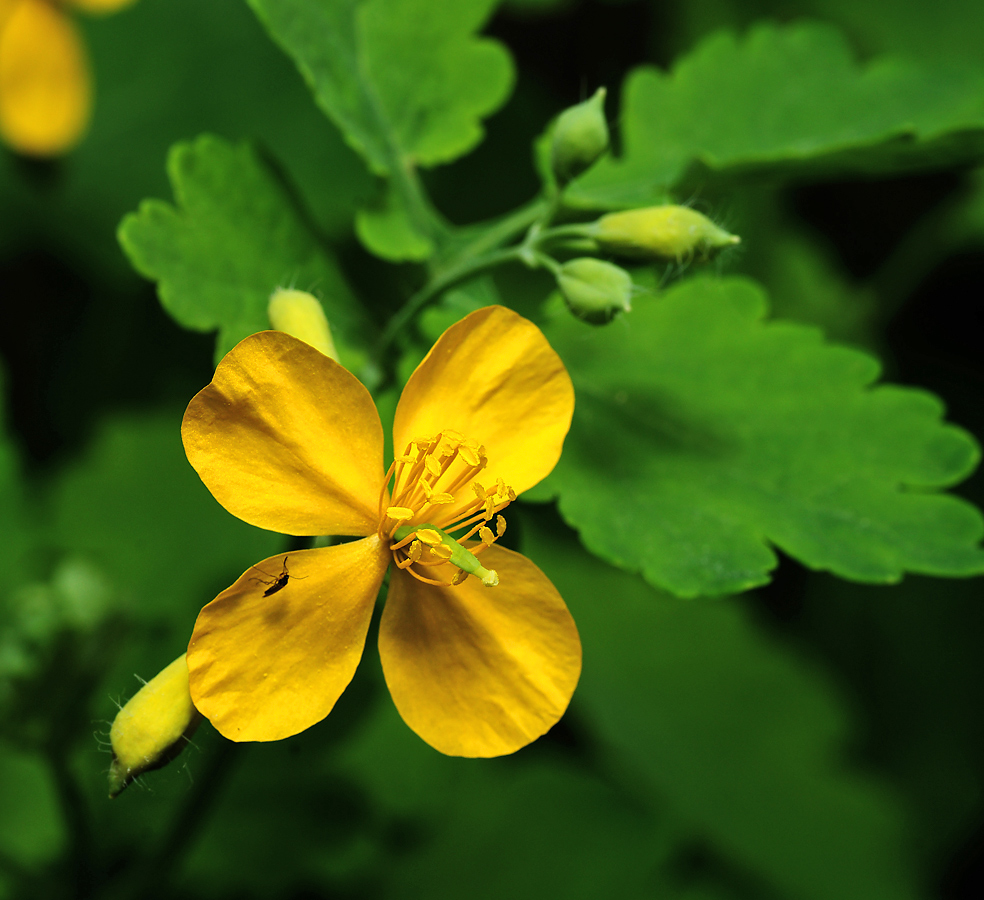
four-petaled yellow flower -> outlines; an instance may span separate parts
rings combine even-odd
[[[91,83],[88,62],[81,38],[72,20],[62,7],[69,6],[91,13],[108,13],[131,4],[135,0],[0,0],[0,134],[5,142],[20,153],[36,156],[53,156],[67,151],[79,140],[87,125],[91,109]]]
[[[195,705],[223,735],[235,740],[277,740],[297,733],[324,719],[350,681],[361,657],[375,601],[388,568],[391,580],[379,632],[379,648],[386,684],[403,719],[423,739],[445,754],[480,757],[511,753],[548,731],[563,715],[580,675],[581,647],[575,624],[555,587],[531,561],[496,544],[506,525],[501,512],[515,496],[543,479],[558,461],[573,411],[573,387],[562,362],[535,325],[501,306],[476,311],[446,331],[412,375],[399,401],[394,424],[395,461],[384,473],[382,426],[369,392],[348,371],[301,341],[279,332],[262,332],[244,340],[220,362],[212,382],[191,401],[181,430],[188,458],[217,500],[231,513],[259,527],[294,535],[330,534],[362,538],[333,546],[284,554],[257,564],[201,611],[188,648],[190,687]]]

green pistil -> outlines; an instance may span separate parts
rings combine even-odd
[[[446,532],[433,524],[420,524],[416,525],[405,525],[398,527],[394,535],[394,542],[398,543],[422,530],[428,529],[437,533],[441,536],[443,544],[452,550],[451,557],[446,561],[467,573],[478,577],[484,585],[489,587],[498,585],[498,576],[495,570],[486,569],[475,555],[459,543]]]

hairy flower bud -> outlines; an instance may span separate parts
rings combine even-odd
[[[562,112],[556,122],[553,132],[551,150],[551,168],[560,185],[565,184],[586,170],[608,149],[609,133],[604,113],[605,88],[599,88],[591,98]]]
[[[591,234],[601,250],[626,257],[642,259],[664,258],[682,261],[697,252],[706,255],[714,250],[739,243],[740,238],[725,231],[699,212],[684,206],[665,205],[612,213],[601,217],[592,227]]]
[[[572,259],[561,266],[557,275],[558,285],[570,310],[575,316],[593,324],[606,324],[618,313],[630,311],[630,302],[633,284],[630,275],[618,266],[590,257]]]
[[[163,767],[180,753],[203,718],[191,702],[187,661],[184,653],[142,687],[117,714],[110,731],[113,759],[109,774],[110,798],[114,798],[135,778],[144,772]]]
[[[272,327],[276,330],[285,332],[303,341],[337,362],[338,357],[327,319],[321,304],[314,296],[307,292],[291,289],[277,288],[271,296],[268,307],[268,314]]]

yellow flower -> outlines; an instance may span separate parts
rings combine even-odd
[[[0,134],[5,142],[20,153],[37,156],[53,156],[67,151],[79,140],[88,123],[91,107],[91,81],[87,57],[77,28],[61,7],[72,6],[88,12],[100,13],[114,11],[130,4],[134,0],[0,0]]]
[[[394,421],[395,462],[384,473],[382,426],[369,392],[347,370],[304,343],[282,332],[262,332],[245,339],[221,361],[212,382],[191,401],[181,432],[188,458],[217,500],[235,516],[262,528],[294,535],[335,534],[362,538],[330,547],[289,553],[256,564],[201,611],[187,653],[194,705],[228,738],[241,741],[282,739],[323,720],[350,681],[361,657],[377,593],[389,568],[388,599],[380,622],[379,649],[386,683],[403,720],[422,738],[444,754],[481,757],[511,753],[548,731],[565,711],[580,674],[581,646],[575,625],[557,590],[535,564],[495,543],[505,526],[501,509],[548,474],[558,460],[573,412],[573,388],[563,364],[536,326],[503,307],[486,307],[447,329],[411,377],[401,396]]]

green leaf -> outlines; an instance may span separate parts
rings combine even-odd
[[[49,503],[52,521],[51,542],[59,549],[82,555],[98,563],[133,600],[131,612],[161,622],[170,618],[178,630],[190,632],[196,612],[252,563],[278,551],[283,545],[283,537],[249,526],[229,514],[213,499],[185,458],[180,437],[181,410],[164,414],[118,417],[105,421],[84,456],[65,469],[51,485]]]
[[[400,853],[390,864],[384,897],[540,898],[545,897],[590,898],[613,896],[627,899],[659,897],[668,900],[721,900],[732,895],[704,872],[674,872],[673,859],[685,850],[693,832],[667,813],[663,804],[651,809],[634,782],[627,787],[613,782],[610,755],[602,762],[603,776],[592,770],[592,760],[581,758],[578,766],[538,744],[505,759],[478,761],[440,756],[406,727],[388,698],[382,698],[370,718],[333,753],[334,771],[325,775],[351,780],[375,814],[373,820],[411,825],[420,838],[412,853]],[[356,679],[365,674],[365,661]]]
[[[72,153],[53,181],[26,178],[12,153],[0,156],[0,242],[19,247],[27,233],[61,248],[60,255],[85,262],[85,268],[117,277],[128,286],[137,280],[114,238],[121,218],[147,196],[168,196],[163,161],[173,143],[208,130],[234,139],[253,138],[283,165],[311,208],[320,228],[334,237],[349,236],[354,210],[373,194],[374,184],[361,158],[345,144],[340,133],[311,102],[311,95],[289,59],[279,50],[243,0],[142,0],[115,16],[72,16],[82,31],[96,82],[94,115],[84,140]],[[126,165],[119,164],[120,148],[125,145]]]
[[[551,766],[544,763],[471,771],[455,786],[453,806],[434,837],[414,856],[398,867],[386,897],[398,898],[467,897],[479,900],[562,897],[572,900],[595,900],[600,897],[647,898],[655,896],[676,900],[682,895],[661,882],[656,874],[672,845],[659,841],[650,816],[627,796],[621,796],[596,777],[556,760]]]
[[[377,174],[386,175],[403,166],[431,166],[451,161],[474,147],[482,138],[480,119],[497,109],[506,100],[514,79],[509,53],[495,41],[474,37],[497,4],[497,0],[249,0],[276,39],[295,60],[314,91],[319,105],[336,123]]]
[[[720,594],[766,583],[778,548],[810,566],[860,581],[890,583],[907,571],[960,577],[984,571],[984,552],[977,545],[984,531],[981,514],[968,503],[933,490],[961,481],[980,457],[974,439],[958,428],[941,423],[942,403],[928,392],[872,384],[880,373],[875,359],[860,352],[825,343],[819,331],[791,323],[763,321],[768,308],[762,290],[746,280],[704,278],[684,282],[610,326],[594,330],[562,314],[544,330],[570,371],[577,397],[574,418],[561,460],[546,487],[559,495],[561,512],[591,551],[681,596]]]
[[[28,511],[22,484],[22,475],[19,454],[16,447],[4,432],[0,430],[0,590],[5,592],[22,577],[22,563],[25,553],[33,538],[32,531],[27,515]],[[0,368],[0,421],[3,421],[4,376]]]
[[[356,234],[367,250],[390,262],[423,261],[430,257],[435,249],[433,241],[418,232],[392,190],[388,190],[384,195],[380,206],[360,209],[356,215]]]
[[[162,305],[180,325],[195,331],[218,330],[216,360],[249,334],[270,328],[266,310],[273,289],[289,285],[317,293],[322,299],[343,364],[356,369],[363,359],[359,342],[365,326],[362,313],[332,257],[310,232],[281,184],[247,144],[233,145],[207,134],[193,142],[175,145],[168,159],[168,169],[177,205],[149,199],[121,223],[119,234],[121,244],[140,273],[157,281]]]
[[[660,202],[666,189],[682,183],[695,162],[714,173],[816,174],[834,172],[882,172],[971,162],[984,157],[984,75],[973,70],[932,68],[885,57],[861,67],[842,36],[830,26],[802,22],[792,26],[758,25],[740,40],[727,31],[706,38],[668,74],[650,66],[636,68],[626,80],[622,113],[623,157],[604,160],[569,188],[567,199],[572,206],[603,208]]]
[[[0,782],[3,786],[4,801],[0,806],[0,861],[12,860],[27,870],[38,865],[50,862],[57,856],[66,840],[65,829],[60,812],[58,798],[50,771],[38,757],[17,751],[0,742]]]
[[[575,707],[596,730],[599,743],[618,751],[622,765],[636,775],[640,799],[656,796],[658,806],[684,818],[711,847],[770,883],[776,893],[762,890],[753,894],[811,900],[910,900],[918,894],[906,860],[901,814],[895,802],[877,782],[846,766],[847,721],[842,707],[823,677],[757,631],[742,606],[734,598],[687,604],[656,593],[640,579],[606,566],[582,552],[567,536],[556,532],[546,514],[525,515],[520,522],[526,551],[558,587],[575,616],[584,646],[584,671],[574,699]]]
[[[979,67],[981,63],[980,47],[984,37],[984,7],[976,0],[947,0],[943,15],[940,7],[927,0],[865,0],[864,4],[849,0],[810,0],[808,5],[816,14],[840,21],[858,35],[863,46],[896,52],[911,58],[925,59],[944,65],[965,64]]]

